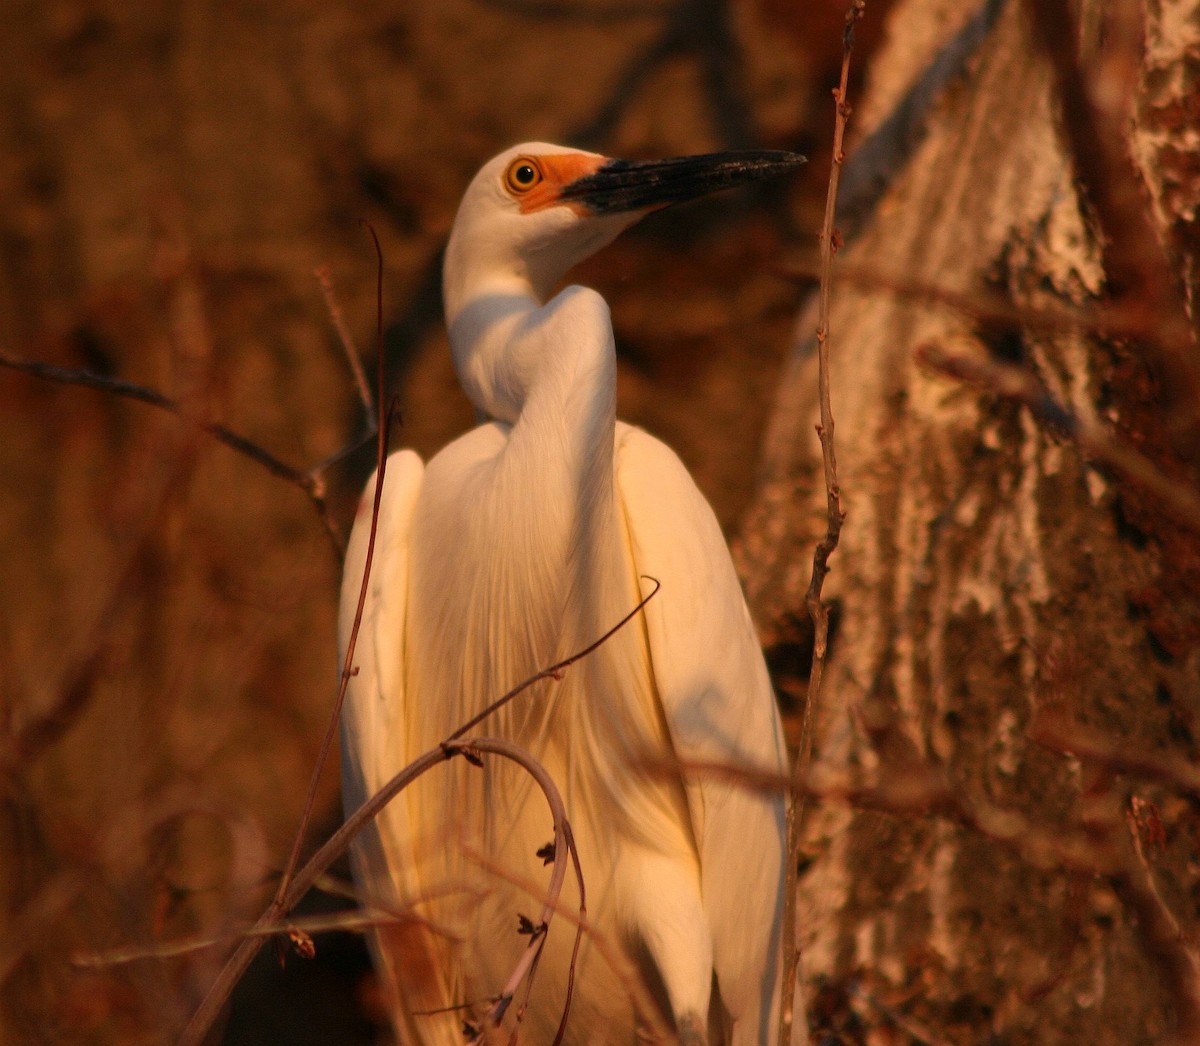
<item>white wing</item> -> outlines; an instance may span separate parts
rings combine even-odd
[[[409,571],[409,528],[422,483],[424,468],[418,455],[405,449],[388,457],[367,595],[352,664],[357,671],[349,682],[341,716],[343,806],[348,814],[358,807],[402,768],[410,756],[405,727],[404,650]],[[430,959],[438,948],[419,923],[398,925],[374,936],[375,953],[393,1002],[393,1014],[403,1041],[462,1042],[455,1022],[423,1021],[419,1034],[411,1023],[410,1010],[446,1004],[450,989],[444,978],[446,965]],[[355,876],[367,902],[392,911],[421,896],[411,847],[415,835],[405,794],[398,795],[358,836],[351,852]],[[357,610],[368,547],[376,482],[374,475],[363,492],[346,552],[339,610],[339,651],[343,660]],[[395,973],[406,971],[402,1003],[396,994]],[[433,1025],[448,1024],[442,1038]],[[431,976],[421,983],[420,970]]]
[[[617,484],[628,527],[636,571],[660,580],[662,588],[645,609],[654,679],[678,758],[682,761],[711,761],[753,766],[774,773],[786,773],[786,754],[780,721],[761,649],[717,519],[680,461],[668,447],[641,431],[621,424],[618,431]],[[685,775],[686,791],[701,863],[703,902],[713,941],[714,961],[720,993],[734,1021],[734,1043],[765,1043],[773,1037],[779,999],[779,950],[785,839],[783,798],[755,793],[723,779]]]
[[[406,450],[392,455],[388,461],[377,526],[370,578],[349,681],[341,717],[343,806],[349,815],[400,769],[405,754],[403,649],[408,578],[408,529],[421,485],[423,466],[417,454]],[[360,499],[345,556],[338,622],[339,664],[344,660],[358,606],[367,557],[377,474],[371,477]],[[385,830],[403,816],[405,804],[396,800],[358,836],[353,854],[361,863],[363,887],[375,895],[390,878],[383,836],[393,834]]]

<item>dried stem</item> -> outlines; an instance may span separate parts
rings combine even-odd
[[[1168,475],[1148,458],[1110,434],[1096,421],[1073,413],[1057,401],[1030,370],[977,355],[950,352],[935,343],[924,343],[913,351],[918,361],[944,376],[972,384],[1025,405],[1037,422],[1073,440],[1083,452],[1106,465],[1156,498],[1180,522],[1200,534],[1200,495],[1189,485]]]
[[[845,262],[839,265],[839,280],[870,291],[880,292],[944,307],[974,320],[982,326],[1009,329],[1014,327],[1050,333],[1067,331],[1093,334],[1114,338],[1136,338],[1176,352],[1191,352],[1193,343],[1190,332],[1158,328],[1139,305],[1121,301],[1094,301],[1083,307],[1064,301],[1040,305],[1016,304],[1008,297],[994,290],[976,288],[966,292],[859,263]],[[782,276],[807,284],[819,275],[819,260],[799,255],[788,260],[778,272]]]
[[[536,673],[518,684],[451,734],[449,740],[457,740],[514,698],[537,682],[550,678],[558,680],[565,669],[591,653],[605,642],[638,614],[657,593],[661,587],[661,581],[643,574],[641,579],[653,582],[655,587],[627,614],[611,628],[591,644],[562,660]]]
[[[582,943],[587,913],[586,890],[579,853],[568,823],[568,843],[580,896],[576,933],[569,965],[563,1014],[553,1042],[551,1046],[560,1046],[565,1036],[570,1005],[573,998],[576,971],[580,948]]]
[[[384,416],[384,375],[382,321],[382,283],[383,259],[380,244],[374,228],[368,224],[377,255],[377,399],[379,415],[376,421],[376,479],[366,554],[355,615],[344,658],[338,689],[318,754],[311,773],[305,802],[289,856],[282,873],[274,902],[279,903],[286,891],[291,877],[298,863],[302,846],[310,824],[320,780],[337,732],[346,692],[353,673],[352,664],[365,606],[373,560],[386,471],[391,421],[397,414],[394,402]],[[370,411],[370,396],[361,367],[355,367],[355,376],[364,405]],[[340,318],[335,316],[335,327]]]
[[[324,472],[375,435],[378,427],[359,364],[335,300],[328,274],[318,269],[326,302],[369,420],[368,431],[352,440],[314,467],[306,470],[299,469],[282,461],[263,447],[220,423],[205,418],[189,405],[148,387],[120,379],[19,357],[0,351],[0,366],[46,381],[89,388],[145,404],[168,413],[193,426],[198,431],[258,464],[271,474],[298,488],[309,498],[339,558],[344,552],[344,540],[330,514],[326,500]]]
[[[1124,862],[1122,873],[1114,878],[1115,891],[1135,918],[1135,926],[1146,953],[1156,964],[1175,1005],[1175,1029],[1170,1041],[1175,1046],[1196,1046],[1200,1041],[1200,965],[1195,952],[1186,940],[1178,921],[1168,907],[1159,890],[1142,846],[1136,824],[1130,822],[1127,837],[1123,840]]]
[[[377,435],[378,423],[376,401],[372,396],[371,390],[337,298],[329,266],[323,264],[313,272],[320,283],[328,313],[338,335],[345,359],[352,373],[363,408],[365,421],[370,427],[372,436]],[[382,386],[378,386],[378,399],[382,400]],[[377,298],[379,297],[377,282]]]
[[[513,761],[526,770],[542,790],[550,807],[554,828],[554,852],[553,869],[539,921],[534,925],[528,945],[512,972],[500,995],[493,1003],[484,1018],[485,1027],[498,1027],[521,984],[531,977],[545,943],[552,918],[557,908],[567,869],[566,858],[574,846],[566,815],[565,805],[551,776],[529,753],[512,742],[501,739],[477,739],[469,742],[447,741],[443,747],[448,751],[490,752]],[[565,1011],[562,1020],[565,1025],[567,1015]],[[570,995],[565,1004],[569,1010]],[[482,1036],[475,1041],[482,1043]]]
[[[364,932],[379,926],[410,922],[417,918],[413,914],[387,911],[364,911],[350,910],[282,922],[272,925],[257,924],[220,936],[200,936],[180,938],[145,947],[124,947],[96,953],[78,954],[72,958],[72,965],[82,969],[105,968],[150,959],[162,959],[180,956],[226,944],[232,944],[252,936],[268,938],[294,931],[311,934],[335,931],[348,932]]]
[[[838,243],[835,225],[836,200],[844,155],[844,135],[851,109],[847,99],[850,60],[854,41],[854,28],[865,12],[865,0],[853,0],[846,15],[843,37],[843,55],[839,87],[834,90],[835,118],[831,167],[822,233],[817,337],[819,376],[820,421],[817,430],[821,446],[827,499],[827,531],[814,550],[812,574],[805,601],[814,624],[814,650],[793,777],[797,783],[806,777],[809,758],[813,709],[819,698],[825,662],[828,634],[828,609],[821,596],[830,556],[837,547],[844,518],[834,450],[834,424],[830,396],[828,340],[833,257]],[[796,896],[805,792],[797,786],[790,791],[787,809],[787,861],[782,932],[783,972],[778,1042],[783,1046],[791,1041],[800,954],[796,939]]]
[[[263,944],[268,928],[277,926],[299,902],[320,876],[345,853],[354,837],[389,802],[405,788],[435,766],[467,753],[494,749],[494,744],[507,746],[507,742],[479,739],[468,742],[444,742],[407,765],[352,814],[293,877],[282,897],[272,901],[265,912],[246,934],[219,974],[180,1037],[178,1046],[201,1046],[232,991]],[[565,852],[555,857],[566,858]]]
[[[263,448],[221,424],[198,418],[181,403],[156,390],[130,382],[85,371],[61,367],[40,361],[23,359],[0,351],[0,365],[42,380],[91,388],[150,405],[193,424],[203,433],[263,466],[268,472],[302,489],[318,506],[319,512],[324,510],[324,502],[315,495],[316,484],[309,474],[279,460]]]
[[[647,989],[637,970],[602,930],[588,920],[583,903],[577,913],[563,904],[558,907],[559,916],[577,926],[577,941],[586,934],[599,955],[629,997],[639,1018],[643,1022],[650,1042],[659,1043],[678,1044],[678,1037],[664,1020],[659,1006]],[[549,897],[544,889],[532,881],[517,875],[475,850],[467,848],[466,855],[489,873],[516,886],[541,902],[546,903]],[[555,1044],[561,1040],[556,1036]],[[563,1029],[560,1025],[560,1037]]]
[[[1173,432],[1183,436],[1183,449],[1195,449],[1200,427],[1200,369],[1194,347],[1194,337],[1178,281],[1150,219],[1146,203],[1146,192],[1131,159],[1125,132],[1132,92],[1128,83],[1102,89],[1087,76],[1079,61],[1080,26],[1075,6],[1068,0],[1026,0],[1024,5],[1038,41],[1052,64],[1062,116],[1062,129],[1078,180],[1082,183],[1101,230],[1105,270],[1115,299],[1141,311],[1147,325],[1162,331],[1158,360],[1164,377],[1163,397],[1169,401]],[[1110,23],[1109,44],[1126,50],[1106,63],[1110,71],[1116,64],[1131,70],[1139,69],[1143,35],[1136,6],[1125,0],[1116,7],[1118,18]]]

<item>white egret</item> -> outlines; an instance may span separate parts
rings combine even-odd
[[[401,450],[388,460],[369,594],[342,721],[345,796],[349,809],[513,685],[605,633],[659,581],[662,587],[637,618],[586,659],[496,713],[479,729],[520,742],[546,766],[564,794],[584,872],[589,921],[625,959],[623,975],[586,936],[574,975],[568,1043],[634,1043],[641,1030],[627,990],[631,969],[687,1043],[773,1042],[780,998],[779,939],[784,869],[784,802],[714,776],[644,773],[647,757],[671,763],[713,759],[782,773],[787,765],[778,714],[761,651],[715,516],[679,460],[663,443],[615,418],[616,359],[608,306],[596,292],[576,285],[553,293],[568,271],[650,210],[792,168],[803,158],[780,152],[732,153],[633,163],[534,142],[507,151],[484,166],[465,192],[445,255],[444,296],[450,343],[460,381],[484,421],[423,465],[413,451]],[[400,1035],[417,1042],[461,1043],[463,1013],[411,1014],[496,996],[526,943],[516,935],[519,911],[536,911],[537,903],[494,868],[540,882],[543,862],[536,854],[552,835],[545,803],[518,771],[490,764],[482,771],[456,761],[399,795],[357,843],[354,869],[368,898],[414,902],[424,918],[377,934],[375,953],[395,991]],[[566,995],[573,934],[562,920],[551,927],[522,1026],[531,1043],[551,1043]],[[340,632],[344,651],[358,600],[375,480],[363,495],[346,560]]]

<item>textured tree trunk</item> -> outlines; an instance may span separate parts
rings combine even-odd
[[[1009,0],[961,78],[940,92],[917,144],[858,234],[839,255],[831,332],[833,407],[846,522],[826,593],[836,605],[831,660],[813,714],[813,778],[825,794],[808,803],[799,919],[813,1019],[856,1040],[864,1026],[895,1024],[935,1042],[1139,1043],[1195,1033],[1195,963],[1170,920],[1190,932],[1198,904],[1196,799],[1163,782],[1162,763],[1195,758],[1195,716],[1200,706],[1200,538],[1180,515],[1070,437],[1098,421],[1104,438],[1133,447],[1186,498],[1196,478],[1191,304],[1196,286],[1200,11],[1192,0],[1081,4],[1077,66],[1103,117],[1127,109],[1127,153],[1113,166],[1064,97],[1064,62],[1052,62],[1028,6]],[[811,323],[802,332],[774,411],[759,494],[744,526],[740,562],[778,670],[807,661],[804,599],[813,544],[825,527]],[[910,0],[895,7],[856,120],[860,131],[877,129],[971,12],[953,0]],[[922,359],[971,360],[976,374],[1034,375],[1057,404],[1035,412],[995,388],[964,385]],[[1148,238],[1106,209],[1104,178],[1149,190],[1136,199]],[[1084,723],[1118,742],[1109,754],[1076,759]],[[1053,710],[1066,719],[1056,745],[1035,742]],[[1135,750],[1150,767],[1121,777]],[[1075,54],[1077,41],[1057,39],[1058,56]],[[921,801],[898,786],[933,790]],[[1141,830],[1134,842],[1122,812]]]

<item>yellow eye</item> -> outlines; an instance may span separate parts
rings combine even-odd
[[[543,173],[535,160],[528,157],[518,157],[509,166],[505,175],[505,182],[508,189],[515,194],[524,194],[540,183],[543,179]]]

